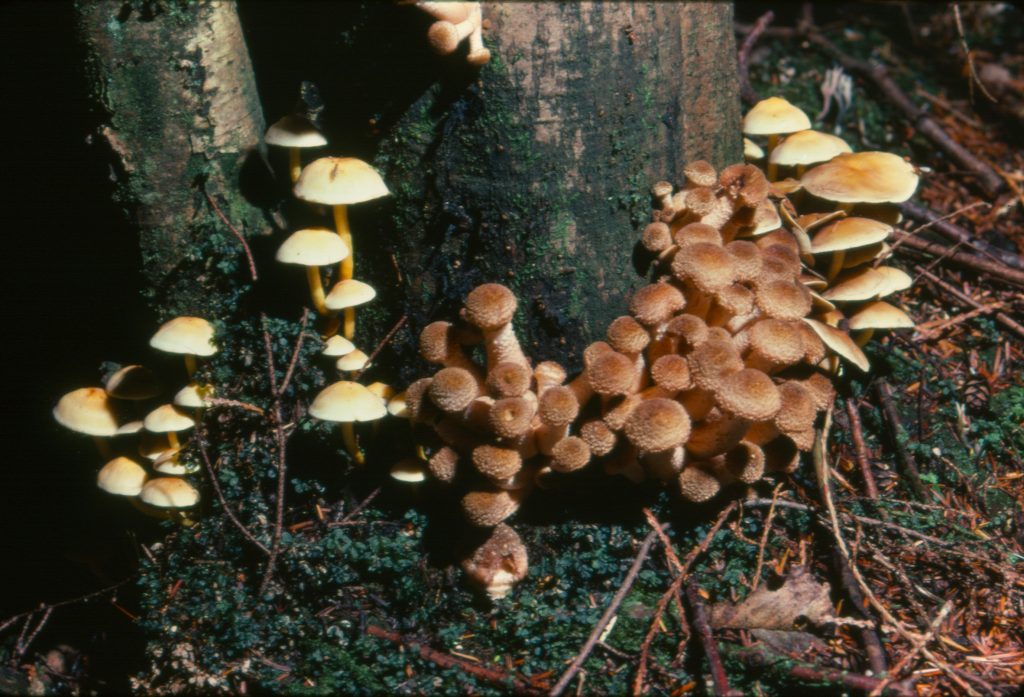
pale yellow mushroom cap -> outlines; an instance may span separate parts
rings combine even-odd
[[[833,159],[806,172],[801,179],[802,187],[813,195],[826,200],[844,203],[898,203],[910,199],[917,187],[919,178],[914,167],[898,156],[884,152],[869,151],[865,152],[838,155]]]
[[[742,132],[747,135],[761,135],[784,134],[810,129],[811,123],[806,113],[786,100],[780,97],[770,97],[757,103],[746,115],[743,120]]]
[[[346,372],[362,370],[369,363],[369,356],[359,349],[356,349],[338,358],[335,365],[336,369],[340,371]]]
[[[743,137],[744,157],[748,161],[756,161],[764,158],[764,150],[759,146],[748,138]]]
[[[370,165],[358,159],[349,157],[324,157],[316,160],[305,167],[293,189],[294,195],[301,200],[327,205],[346,205],[355,204],[385,196],[390,193],[378,172]]]
[[[53,412],[54,418],[63,426],[71,430],[93,436],[103,437],[115,435],[119,429],[115,412],[109,396],[103,388],[94,387],[77,389],[61,397]]]
[[[105,382],[105,388],[109,396],[119,399],[128,400],[143,400],[150,399],[158,395],[161,389],[155,374],[150,370],[141,365],[127,365],[112,374]]]
[[[211,356],[218,350],[213,343],[214,330],[213,325],[204,319],[196,317],[178,317],[163,324],[150,340],[150,346],[158,350],[171,353],[188,354],[199,356]]]
[[[802,320],[809,325],[830,350],[852,363],[865,372],[869,371],[870,363],[859,346],[844,332],[836,328],[810,318],[805,318]]]
[[[181,460],[181,449],[173,449],[164,452],[153,461],[153,470],[161,474],[178,476],[187,474],[195,469]]]
[[[915,326],[913,320],[902,310],[884,301],[876,301],[864,307],[851,317],[849,321],[850,330],[911,328]]]
[[[147,474],[145,469],[132,460],[126,457],[118,457],[103,465],[97,476],[97,487],[111,494],[127,496],[134,496],[138,495],[147,479]]]
[[[318,419],[337,422],[373,421],[382,418],[387,414],[385,401],[357,383],[348,381],[340,381],[330,385],[318,394],[309,408],[309,414]]]
[[[827,161],[838,155],[852,152],[851,148],[844,140],[833,135],[811,130],[805,130],[790,134],[777,147],[773,149],[769,158],[769,163],[785,166],[808,165]]]
[[[192,409],[201,409],[209,406],[208,399],[214,395],[214,388],[210,385],[200,385],[193,383],[187,385],[179,390],[175,395],[172,401],[175,406]]]
[[[165,404],[148,413],[144,420],[144,428],[151,433],[177,432],[189,429],[195,425],[195,421],[173,404]]]
[[[335,310],[340,310],[369,302],[377,295],[373,287],[363,282],[353,279],[347,279],[336,283],[325,299],[325,304],[328,309]]]
[[[356,349],[355,345],[350,341],[339,334],[327,338],[325,347],[322,354],[331,357],[336,357],[343,356],[350,353]]]
[[[149,480],[142,488],[139,498],[143,503],[160,508],[186,508],[195,505],[199,499],[199,492],[184,480],[176,477],[160,477]]]
[[[427,472],[423,463],[413,458],[405,458],[395,463],[390,470],[390,476],[397,481],[405,483],[421,483],[427,480]]]
[[[816,235],[812,241],[812,253],[823,253],[852,249],[872,245],[883,241],[888,238],[893,228],[886,224],[868,218],[854,217],[848,217],[840,220],[830,225]]]
[[[350,250],[335,231],[321,227],[303,229],[293,232],[280,246],[275,257],[277,261],[305,266],[324,266],[340,262],[349,256]]]
[[[881,287],[878,296],[883,297],[910,288],[913,283],[913,279],[906,273],[898,268],[892,267],[881,266],[874,269],[881,277]]]
[[[320,147],[327,144],[327,140],[315,127],[309,120],[296,114],[290,114],[283,117],[269,127],[265,134],[264,141],[269,145],[296,148],[303,148]]]

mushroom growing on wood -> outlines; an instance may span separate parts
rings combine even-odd
[[[327,144],[327,140],[308,119],[296,114],[290,114],[283,117],[269,127],[264,137],[265,144],[283,147],[287,147],[289,151],[289,175],[293,185],[298,179],[301,172],[301,149],[317,147],[321,147]]]
[[[204,318],[184,316],[175,318],[163,324],[150,340],[150,346],[158,350],[171,353],[183,354],[186,368],[189,378],[196,372],[196,356],[206,357],[215,354],[217,349],[213,342],[214,332],[213,325]]]

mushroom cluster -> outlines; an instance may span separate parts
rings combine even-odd
[[[448,55],[454,53],[462,42],[468,39],[468,52],[465,58],[470,65],[481,66],[489,62],[491,55],[489,50],[484,46],[482,33],[483,27],[482,12],[480,2],[443,2],[419,0],[414,5],[438,20],[429,27],[427,37],[431,48],[440,55]]]
[[[80,388],[64,395],[52,411],[57,422],[70,430],[93,437],[101,456],[107,462],[97,473],[97,487],[111,494],[130,497],[134,506],[148,515],[185,521],[184,510],[198,504],[199,492],[182,476],[193,473],[194,467],[182,458],[185,434],[195,426],[196,412],[207,406],[212,393],[211,387],[190,382],[176,393],[171,403],[158,404],[162,390],[155,374],[143,365],[123,366],[107,377],[103,387]],[[177,317],[163,324],[150,340],[150,345],[161,352],[183,355],[189,380],[194,377],[198,358],[213,355],[217,349],[213,342],[214,328],[207,320],[196,317]],[[147,462],[156,476],[152,476],[140,462]]]

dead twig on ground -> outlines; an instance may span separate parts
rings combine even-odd
[[[204,189],[203,194],[217,215],[239,241],[242,247],[246,257],[252,282],[258,281],[258,275],[253,255],[251,250],[244,236],[228,219],[221,210],[211,195]]]
[[[876,688],[883,683],[882,679],[834,668],[823,667],[801,662],[795,662],[790,657],[777,655],[758,647],[749,648],[725,649],[728,656],[737,658],[753,668],[763,668],[775,663],[784,663],[789,666],[788,671],[789,675],[796,679],[815,683],[822,682],[842,685],[855,690],[868,691]],[[882,687],[881,695],[892,695],[896,697],[916,697],[917,693],[913,688],[912,680],[888,683]]]
[[[875,382],[875,390],[881,404],[883,414],[888,426],[892,441],[896,449],[902,472],[906,478],[911,489],[917,499],[925,502],[929,500],[926,488],[921,480],[916,462],[903,441],[905,434],[899,415],[892,399],[892,390],[886,381],[880,379]]]
[[[733,690],[730,686],[710,625],[707,609],[695,583],[691,581],[686,584],[686,597],[692,613],[693,625],[700,640],[710,667],[712,681],[716,697],[742,697],[742,693]]]
[[[1017,286],[1024,287],[1024,271],[1012,268],[1002,263],[983,258],[960,250],[951,250],[948,246],[938,242],[933,242],[899,230],[893,230],[892,237],[900,244],[929,255],[938,257],[951,264],[982,273],[988,278]]]
[[[991,206],[988,202],[978,201],[945,215],[941,215],[921,204],[913,201],[907,201],[899,204],[900,211],[908,218],[922,224],[911,233],[915,234],[930,228],[953,242],[961,242],[976,249],[990,258],[1009,267],[1024,271],[1024,259],[1011,251],[1000,249],[977,237],[964,228],[948,220],[980,205]]]
[[[851,434],[855,449],[857,462],[864,482],[865,494],[869,499],[878,499],[877,485],[875,481],[863,436],[863,428],[857,403],[852,399],[846,399],[846,413],[850,422]]]
[[[935,288],[962,303],[973,308],[980,309],[985,307],[980,303],[929,271],[918,266],[914,272],[930,281]],[[1024,326],[1004,313],[997,311],[994,315],[995,320],[1012,330],[1020,336],[1024,338]]]
[[[277,495],[273,534],[265,572],[260,585],[260,594],[265,593],[273,576],[274,568],[280,552],[284,517],[287,463],[286,451],[287,439],[284,432],[281,408],[281,391],[278,386],[271,336],[268,328],[266,315],[261,314],[261,322],[269,386],[272,401],[269,415],[274,434],[277,452]],[[301,345],[303,332],[300,331],[296,343]],[[305,309],[303,318],[308,315]],[[297,350],[292,353],[298,354]]]

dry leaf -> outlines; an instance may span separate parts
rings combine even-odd
[[[835,622],[828,586],[815,580],[806,567],[795,567],[779,590],[769,590],[762,585],[738,604],[724,602],[715,604],[711,610],[711,626],[716,627],[755,629],[792,630],[803,624],[818,625]]]

